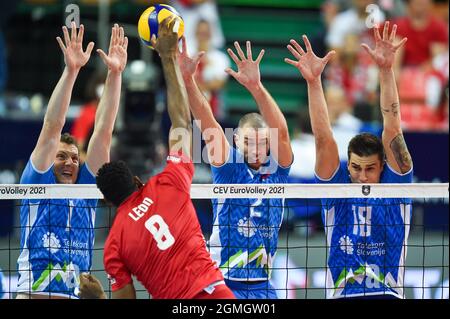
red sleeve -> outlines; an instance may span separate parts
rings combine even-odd
[[[435,41],[439,43],[444,43],[444,44],[448,42],[448,30],[445,24],[439,20],[435,18],[434,23],[434,29],[432,34]]]
[[[397,25],[397,29],[396,33],[397,37],[405,37],[407,33],[407,26],[406,28],[407,22],[405,17],[401,17],[393,21],[392,25],[396,24]]]
[[[167,159],[167,164],[164,170],[160,175],[158,181],[161,183],[167,183],[172,185],[182,191],[186,193],[190,194],[190,190],[194,173],[194,166],[191,160],[186,156],[180,153],[171,153]]]
[[[111,284],[111,288],[113,292],[118,290],[122,288],[126,285],[132,282],[131,274],[127,268],[122,261],[119,252],[119,246],[118,241],[113,237],[115,236],[110,236],[105,244],[104,251],[104,267],[109,279]]]

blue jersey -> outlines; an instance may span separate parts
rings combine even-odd
[[[284,206],[284,199],[262,199],[240,198],[230,198],[226,199],[212,199],[214,213],[212,234],[210,240],[210,254],[220,267],[226,279],[240,281],[252,281],[269,280],[271,275],[272,262],[276,254],[279,230],[283,218]],[[214,184],[265,184],[286,183],[290,168],[281,168],[272,158],[257,171],[251,169],[244,161],[243,154],[231,147],[227,162],[219,167],[211,166]]]
[[[407,243],[411,221],[411,199],[391,198],[357,198],[355,199],[322,199],[322,214],[327,240],[327,248],[328,264],[326,285],[328,298],[338,298],[389,294],[404,299],[403,282]],[[380,183],[412,183],[412,168],[408,173],[401,175],[396,172],[386,163],[380,178]],[[327,180],[322,180],[316,176],[317,183],[352,183],[346,165],[342,163],[331,179]]]
[[[22,201],[20,216],[21,230],[21,252],[17,262],[19,275],[18,286],[18,292],[49,294],[57,296],[76,297],[78,290],[80,273],[89,271],[91,267],[94,241],[95,208],[98,200],[68,199],[27,199]],[[21,177],[20,184],[57,184],[53,171],[53,165],[45,172],[37,171],[30,159]],[[80,166],[77,184],[95,184],[95,177],[90,171],[86,163]]]

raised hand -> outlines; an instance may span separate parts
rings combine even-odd
[[[151,44],[161,57],[166,56],[176,56],[178,49],[178,30],[180,22],[177,17],[170,19],[170,17],[163,20],[160,25],[158,33],[158,39],[154,34],[151,39]]]
[[[238,68],[238,72],[235,71],[228,67],[225,71],[232,76],[242,85],[248,89],[250,89],[260,83],[260,72],[259,65],[264,55],[265,51],[261,50],[256,60],[253,60],[252,54],[251,45],[250,41],[246,41],[247,57],[245,55],[240,46],[237,40],[234,45],[239,56],[238,58],[232,49],[226,50],[232,59],[236,64]]]
[[[82,273],[81,275],[80,273],[80,278],[79,297],[83,299],[106,299],[106,296],[103,289],[101,282],[96,278],[92,275],[87,273]]]
[[[403,38],[398,44],[394,45],[395,35],[396,35],[397,25],[394,23],[391,34],[389,36],[389,22],[387,21],[384,26],[383,35],[383,39],[381,37],[378,26],[374,27],[375,49],[371,49],[366,43],[361,45],[369,54],[380,69],[389,69],[393,67],[394,62],[395,58],[395,54],[398,49],[406,43],[407,38]]]
[[[189,57],[187,50],[186,40],[185,37],[182,37],[182,45],[181,49],[178,54],[178,60],[180,68],[183,78],[187,78],[192,77],[195,73],[199,63],[202,57],[203,57],[205,53],[206,52],[202,51],[198,53],[193,57]]]
[[[316,56],[312,49],[311,45],[306,35],[303,35],[303,40],[305,44],[306,48],[306,53],[303,49],[295,40],[290,40],[291,45],[290,43],[287,47],[297,60],[297,61],[286,58],[285,62],[292,65],[298,69],[301,73],[303,77],[307,82],[317,80],[321,75],[326,65],[331,58],[335,53],[335,51],[330,51],[324,58],[320,58]]]
[[[84,32],[84,26],[81,24],[77,35],[77,31],[75,21],[71,23],[71,35],[69,36],[68,28],[65,26],[62,27],[64,36],[64,44],[60,36],[56,38],[59,45],[64,55],[64,59],[65,63],[69,70],[73,70],[77,71],[87,63],[90,57],[92,50],[94,46],[94,42],[90,42],[87,47],[85,52],[83,52],[82,44]]]
[[[125,68],[127,61],[127,54],[128,38],[124,36],[124,31],[123,26],[119,28],[118,24],[114,24],[111,35],[109,48],[108,55],[101,49],[97,49],[98,54],[99,54],[103,61],[107,66],[110,72],[121,73]]]

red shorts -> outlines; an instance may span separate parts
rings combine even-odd
[[[236,298],[230,289],[224,284],[220,284],[214,287],[214,291],[210,294],[203,290],[195,296],[194,295],[193,299],[236,299]]]

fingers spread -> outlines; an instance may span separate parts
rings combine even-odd
[[[227,51],[230,56],[237,66],[240,62],[239,58],[235,55],[235,54],[229,47],[227,50]]]
[[[301,54],[297,51],[290,45],[287,46],[287,47],[289,51],[293,54],[296,59],[300,60],[301,58]]]
[[[256,64],[257,63],[259,64],[261,61],[265,53],[265,52],[264,48],[259,54],[256,60]]]
[[[302,55],[306,54],[305,52],[298,42],[292,39],[290,41],[291,45],[295,46],[294,47],[300,55]]]
[[[70,44],[70,39],[67,27],[65,26],[62,27],[63,31],[65,43],[65,45],[67,48]]]
[[[247,58],[248,59],[252,61],[253,60],[252,56],[252,52],[251,45],[250,41],[246,41]]]
[[[61,38],[59,37],[56,38],[56,39],[60,47],[63,52],[64,54],[66,50],[66,49]]]
[[[78,36],[77,37],[77,41],[78,43],[82,43],[83,38],[84,34],[84,26],[85,25],[81,24],[79,30]]]
[[[235,40],[234,45],[236,49],[238,54],[242,61],[247,59],[245,57],[245,56],[238,42],[236,41]]]

